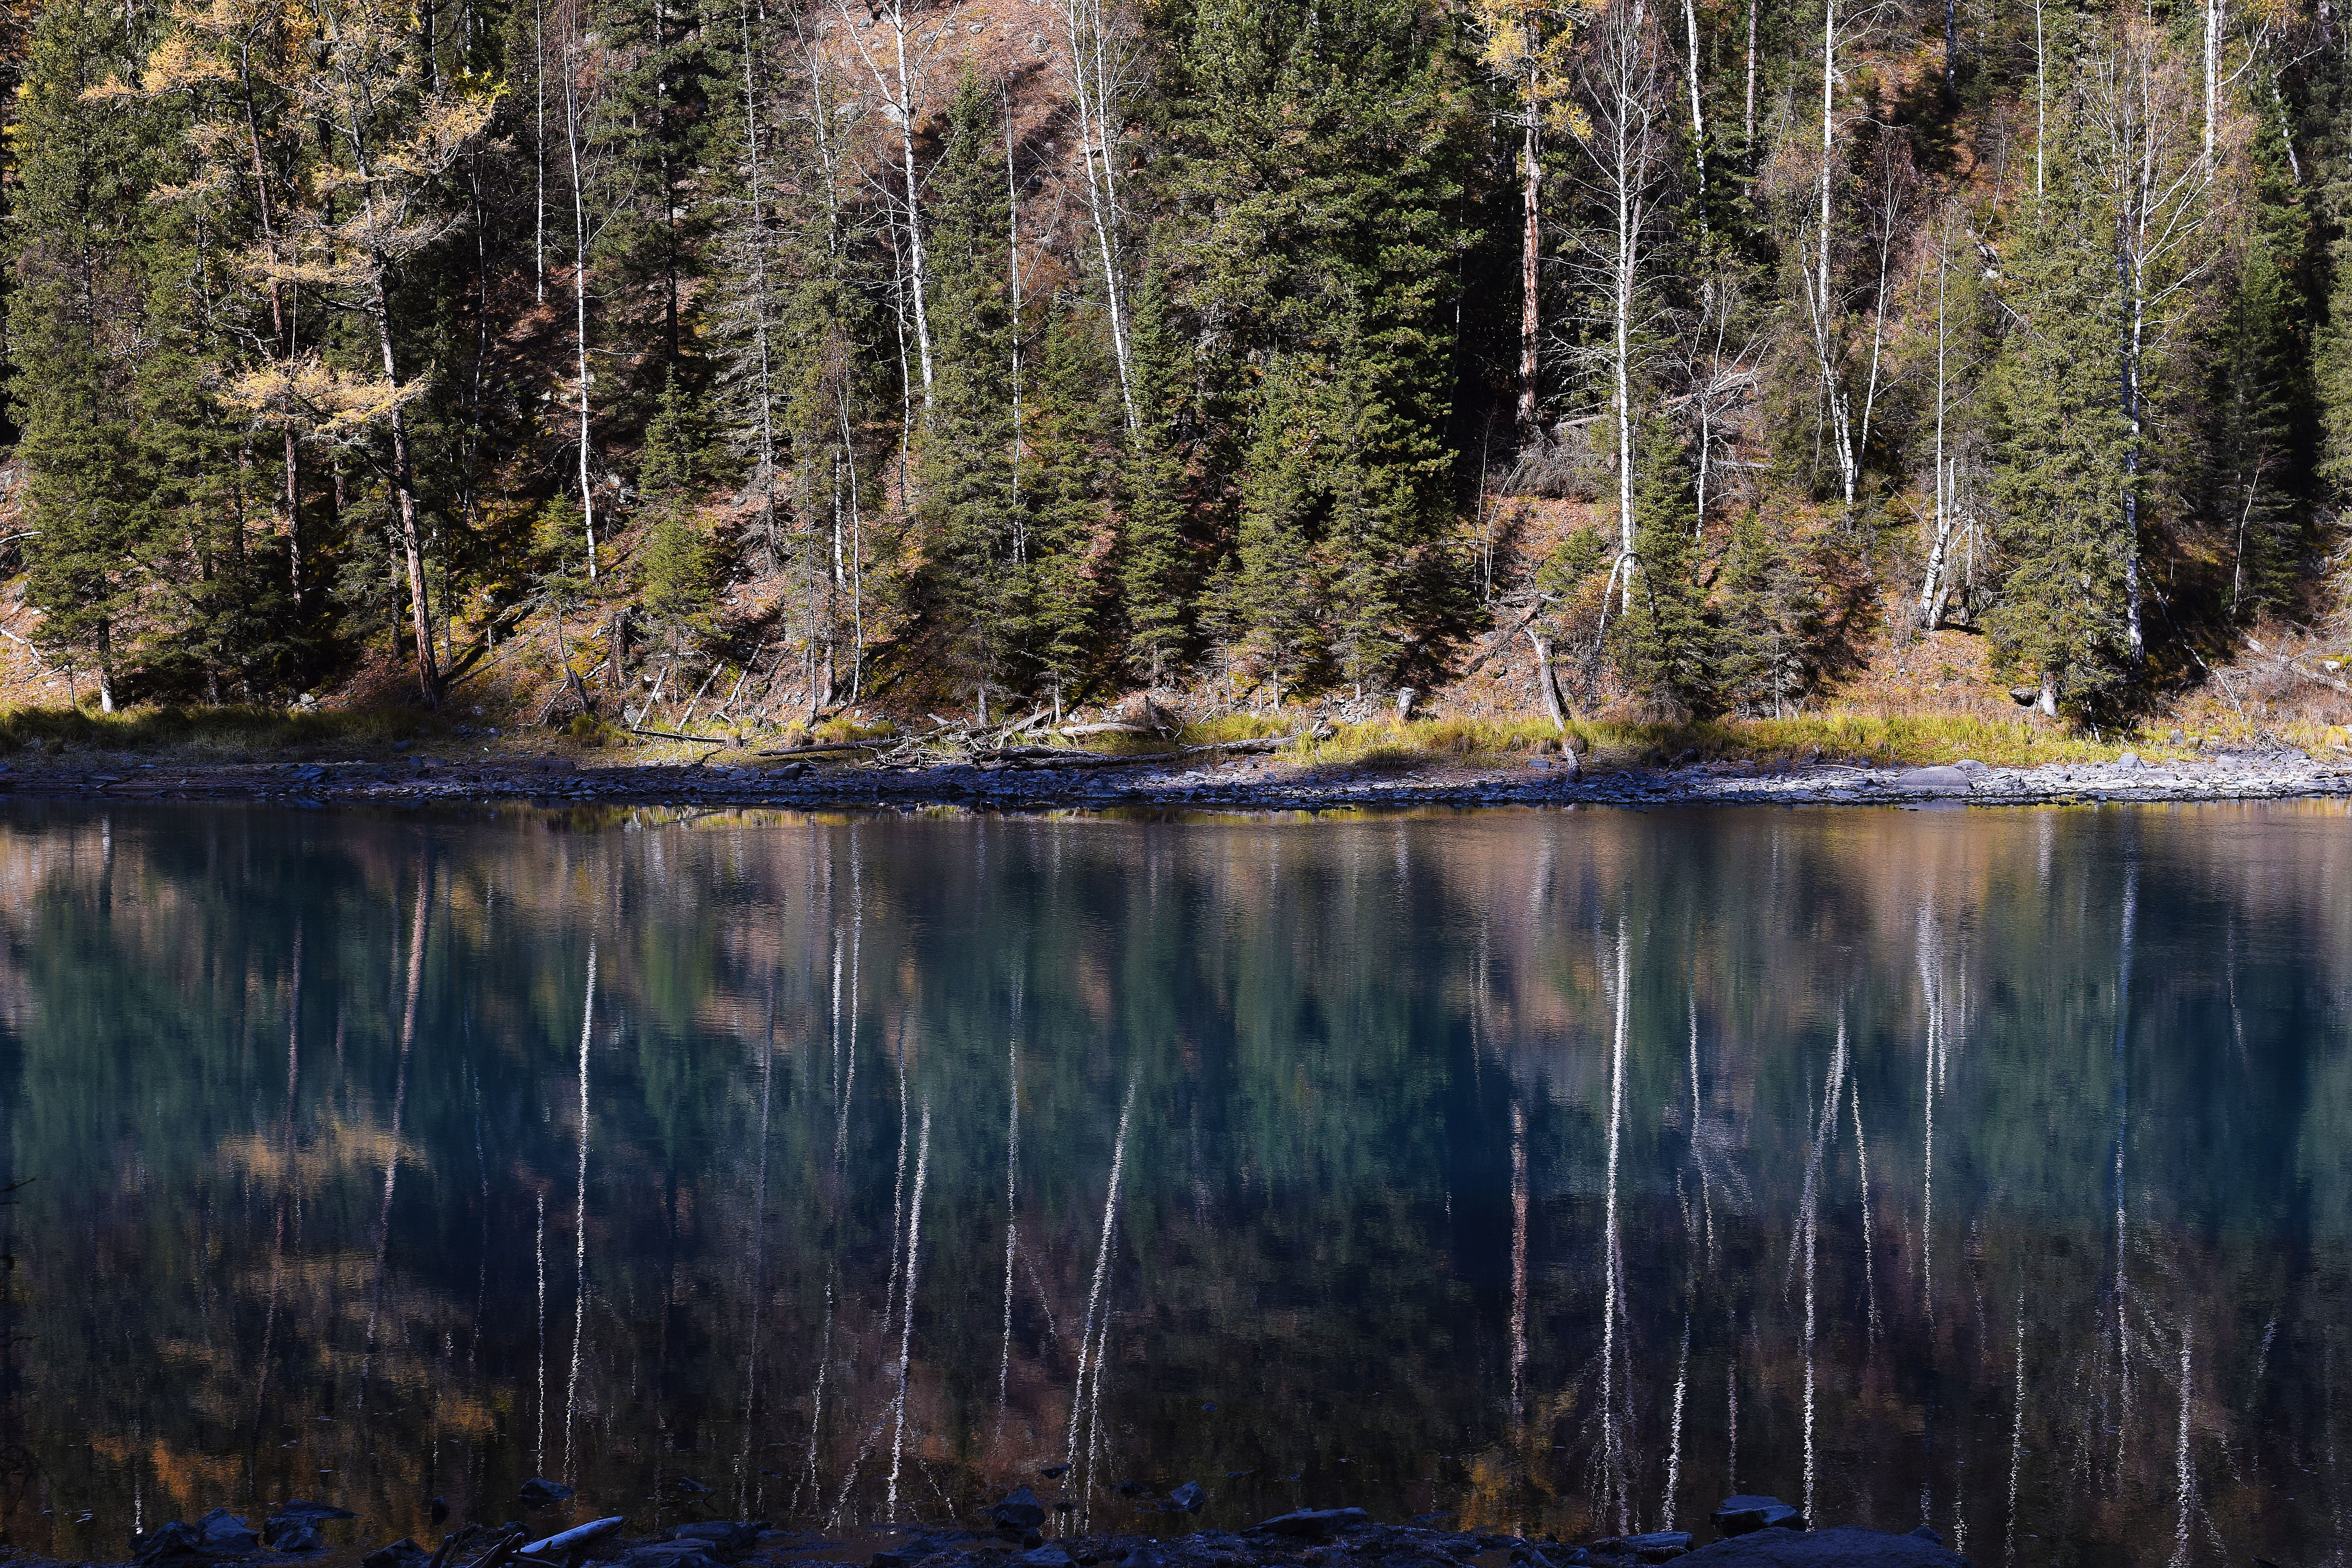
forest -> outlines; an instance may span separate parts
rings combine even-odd
[[[2180,689],[2251,637],[2342,626],[2352,577],[2336,524],[2352,482],[2352,51],[2327,0],[16,0],[0,26],[5,72],[6,504],[0,566],[35,650],[90,705],[297,703],[355,681],[432,708],[509,645],[562,677],[578,711],[718,689],[776,724],[882,701],[998,716],[1188,689],[1231,709],[1437,690],[1506,647],[1530,655],[1529,710],[1680,717],[1795,713],[1867,652],[1958,627],[2019,704],[2093,721]]]

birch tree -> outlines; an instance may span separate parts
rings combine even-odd
[[[1580,139],[1603,217],[1590,243],[1606,311],[1606,361],[1615,458],[1617,546],[1611,584],[1620,588],[1625,610],[1633,605],[1635,561],[1636,379],[1645,320],[1646,247],[1662,196],[1663,131],[1656,25],[1643,0],[1613,0],[1593,23],[1581,73],[1583,100],[1589,120]]]
[[[1141,58],[1137,38],[1119,13],[1107,8],[1104,0],[1062,0],[1062,54],[1056,62],[1069,86],[1088,217],[1101,273],[1109,334],[1127,428],[1131,437],[1138,428],[1131,332],[1122,239],[1123,217],[1118,185],[1128,101],[1139,79]]]

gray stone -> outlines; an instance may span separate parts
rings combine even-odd
[[[2116,765],[2118,769],[2126,771],[2136,771],[2141,769],[2146,765],[2138,755],[2135,752],[2126,752],[2121,755]]]
[[[1262,1532],[1308,1539],[1326,1539],[1342,1531],[1369,1523],[1369,1515],[1360,1508],[1344,1508],[1334,1510],[1300,1510],[1265,1521],[1255,1528]]]
[[[520,1500],[528,1506],[541,1507],[566,1500],[573,1496],[573,1488],[541,1478],[534,1478],[524,1482],[520,1489]]]
[[[1622,1555],[1630,1555],[1643,1563],[1659,1563],[1681,1557],[1690,1551],[1692,1538],[1687,1531],[1667,1531],[1621,1537],[1595,1543],[1595,1549]]]
[[[430,1563],[430,1555],[412,1539],[404,1537],[363,1558],[361,1568],[422,1568]]]
[[[1168,1505],[1171,1510],[1190,1513],[1199,1512],[1205,1500],[1204,1490],[1199,1483],[1188,1481],[1172,1489],[1169,1495]]]
[[[1760,1529],[1776,1528],[1801,1531],[1807,1527],[1802,1512],[1773,1497],[1758,1495],[1738,1495],[1727,1499],[1711,1516],[1711,1521],[1723,1536],[1739,1536]]]
[[[1973,782],[1969,772],[1956,766],[1931,766],[1908,770],[1887,780],[1888,787],[1906,793],[1937,795],[1961,795],[1969,793]]]
[[[1844,1527],[1807,1532],[1776,1529],[1761,1530],[1700,1548],[1677,1560],[1677,1568],[1968,1568],[1967,1560],[1939,1544],[1909,1535],[1898,1535],[1855,1527]]]
[[[1075,1568],[1074,1561],[1066,1551],[1057,1544],[1049,1543],[1016,1555],[1011,1560],[1015,1568]]]

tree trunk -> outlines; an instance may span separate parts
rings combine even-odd
[[[1566,717],[1552,663],[1552,647],[1549,639],[1530,626],[1525,629],[1534,650],[1537,687],[1547,717],[1560,733],[1566,733]]]
[[[571,45],[567,44],[564,81],[566,130],[575,231],[575,359],[578,380],[577,408],[577,475],[587,552],[587,575],[592,584],[598,579],[597,550],[591,461],[592,447],[591,381],[586,347],[587,244],[581,153],[582,108],[578,100],[575,68],[568,57]]]
[[[1517,427],[1522,438],[1533,434],[1537,421],[1538,384],[1540,218],[1540,106],[1533,72],[1530,68],[1521,153],[1522,174],[1522,210],[1520,343],[1517,415]]]
[[[1106,23],[1098,0],[1066,0],[1065,19],[1090,218],[1104,273],[1106,300],[1115,361],[1128,429],[1132,436],[1139,422],[1133,396],[1131,363],[1115,239],[1118,216],[1110,79],[1106,55]]]

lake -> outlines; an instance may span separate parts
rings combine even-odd
[[[1303,1503],[1565,1537],[1695,1524],[1728,1491],[1771,1491],[1828,1522],[1934,1526],[1980,1563],[2342,1563],[2352,1405],[2352,814],[2334,804],[2034,810],[1585,810],[1176,820],[518,810],[369,814],[209,806],[9,806],[0,820],[0,1518],[7,1543],[68,1558],[121,1559],[132,1527],[302,1495],[358,1510],[360,1536],[424,1533],[436,1493],[464,1520],[509,1518],[520,1482],[544,1474],[641,1528],[686,1518],[945,1521],[1026,1480],[1076,1530],[1235,1527]],[[1207,1491],[1198,1515],[1152,1512],[1183,1481]]]

